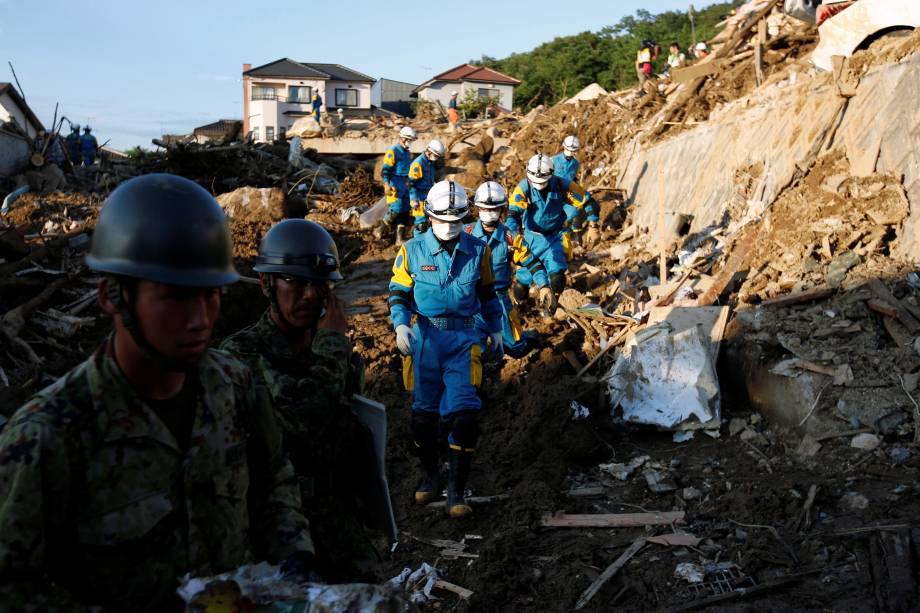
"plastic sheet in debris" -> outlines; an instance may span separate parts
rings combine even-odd
[[[257,605],[274,605],[278,611],[293,610],[309,613],[329,613],[346,610],[361,613],[375,613],[379,611],[399,610],[404,604],[404,598],[388,585],[358,584],[302,584],[283,579],[278,566],[273,566],[263,562],[255,565],[245,565],[233,571],[206,578],[184,576],[176,593],[192,608],[216,589],[243,597]]]
[[[612,409],[621,406],[624,420],[674,430],[718,427],[720,420],[720,390],[709,339],[696,327],[674,334],[670,333],[671,326],[663,321],[638,333],[634,341],[621,352],[615,364],[605,376]]]
[[[382,221],[388,209],[387,203],[385,197],[382,197],[368,209],[359,215],[359,226],[362,228],[370,228],[375,226]]]
[[[437,569],[424,562],[415,570],[407,567],[398,575],[387,581],[385,585],[393,588],[402,587],[409,595],[409,601],[414,604],[421,604],[436,598],[431,592],[439,578]]]

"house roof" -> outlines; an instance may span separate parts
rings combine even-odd
[[[215,122],[194,128],[193,134],[210,135],[217,135],[230,134],[241,129],[242,125],[242,120],[230,119],[222,119]]]
[[[422,85],[423,87],[437,81],[450,81],[452,82],[471,81],[500,84],[515,85],[521,84],[519,80],[492,69],[480,66],[476,66],[466,63],[441,73],[433,77],[428,81]]]
[[[0,97],[4,94],[8,94],[31,122],[35,125],[36,129],[44,129],[44,126],[15,88],[8,82],[0,82]],[[22,126],[20,127],[24,128],[27,126]]]
[[[339,64],[317,63],[304,63],[313,68],[329,74],[332,79],[343,81],[368,82],[372,83],[376,80],[370,76],[348,68]]]
[[[303,62],[298,62],[288,58],[283,58],[243,72],[244,76],[267,77],[289,77],[315,79],[327,79],[356,82],[374,82],[373,78],[365,74],[353,70],[338,64]]]

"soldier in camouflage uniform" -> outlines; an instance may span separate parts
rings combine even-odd
[[[291,463],[283,456],[281,435],[267,400],[244,365],[206,346],[220,306],[220,287],[238,279],[232,263],[230,238],[223,212],[211,196],[192,181],[169,175],[148,175],[123,183],[107,200],[97,224],[87,265],[106,275],[99,285],[100,306],[115,319],[115,332],[94,355],[20,407],[0,436],[0,610],[73,611],[181,611],[183,606],[175,593],[178,578],[187,573],[206,577],[254,561],[284,562],[303,578],[310,569],[313,548],[305,518],[298,509],[299,494]]]
[[[371,580],[370,564],[378,558],[363,527],[365,518],[358,498],[373,475],[370,433],[358,423],[350,408],[350,396],[359,390],[363,371],[358,354],[353,353],[343,306],[331,286],[341,279],[337,248],[331,236],[319,224],[303,219],[288,219],[272,227],[262,240],[254,270],[259,273],[262,290],[271,304],[258,322],[228,337],[220,348],[248,363],[258,382],[268,390],[284,433],[284,438],[301,485],[305,515],[309,518],[316,547],[318,568],[323,577],[334,581]]]

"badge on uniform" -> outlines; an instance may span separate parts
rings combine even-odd
[[[435,265],[424,265],[420,267],[422,271],[437,271],[438,267]]]

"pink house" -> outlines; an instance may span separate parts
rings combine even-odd
[[[254,142],[263,142],[283,138],[286,132],[296,120],[311,113],[312,109],[311,102],[314,93],[318,93],[323,101],[321,113],[336,112],[341,108],[346,116],[365,117],[371,115],[371,87],[375,80],[371,77],[338,64],[297,62],[288,58],[283,58],[255,68],[248,64],[243,64],[243,135],[252,132]]]

